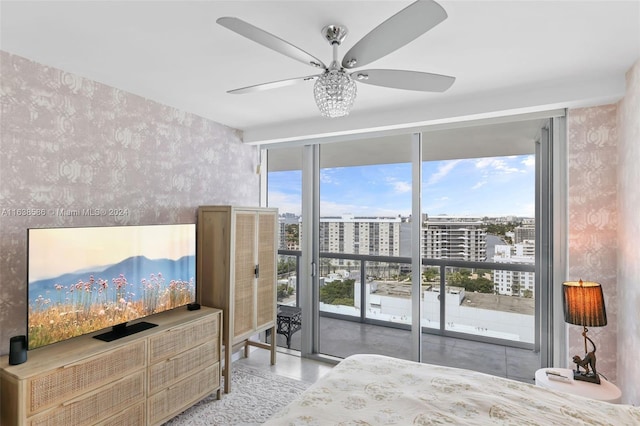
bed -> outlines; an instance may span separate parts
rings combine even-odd
[[[351,356],[343,360],[324,377],[309,388],[265,424],[270,426],[279,425],[440,425],[448,424],[471,425],[503,424],[508,425],[640,425],[640,408],[627,405],[616,405],[553,391],[533,385],[467,370],[419,363],[384,356],[360,354]]]

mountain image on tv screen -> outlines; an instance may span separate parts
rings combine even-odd
[[[28,348],[32,349],[121,324],[190,303],[195,301],[195,224],[179,225],[158,225],[72,228],[29,229],[28,236]]]

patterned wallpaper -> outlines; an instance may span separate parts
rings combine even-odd
[[[137,224],[195,223],[197,205],[206,204],[259,205],[258,147],[242,144],[240,132],[211,121],[72,74],[1,51],[0,127],[0,354],[8,353],[9,337],[26,333],[26,229],[30,227]],[[99,209],[101,214],[92,217],[78,214],[83,209]]]
[[[569,208],[569,279],[576,280],[581,278],[602,283],[608,318],[608,326],[590,328],[589,335],[597,344],[597,369],[622,389],[622,402],[640,406],[640,321],[640,253],[638,249],[640,198],[640,107],[640,59],[626,74],[627,86],[625,96],[618,104],[570,110],[567,118],[568,138]],[[585,349],[579,326],[568,325],[568,355],[582,354]],[[570,359],[566,363],[573,366]]]
[[[568,141],[568,250],[568,280],[582,280],[599,282],[603,286],[608,323],[607,327],[590,327],[588,335],[596,343],[597,370],[613,382],[617,381],[616,361],[618,296],[617,291],[617,171],[618,156],[617,147],[616,104],[595,107],[569,110],[567,117]],[[568,366],[573,368],[572,355],[584,356],[584,340],[581,335],[582,327],[568,324]]]
[[[618,296],[619,300],[618,333],[618,383],[623,393],[623,402],[630,403],[640,406],[640,252],[638,246],[638,239],[640,235],[640,170],[638,166],[640,162],[640,60],[626,73],[627,86],[625,98],[618,104],[618,130],[619,136],[618,151],[619,155],[618,168],[619,211],[618,216]]]

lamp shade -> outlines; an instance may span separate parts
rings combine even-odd
[[[607,320],[602,288],[599,283],[579,280],[579,282],[563,282],[563,294],[565,322],[572,324],[584,326],[603,326],[607,325]]]

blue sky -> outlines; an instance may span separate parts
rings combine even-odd
[[[431,215],[457,215],[506,216],[510,215],[534,217],[534,155],[466,159],[423,162],[423,180],[422,211]],[[408,216],[411,211],[411,164],[380,165],[321,169],[321,216],[333,216],[350,213],[359,216]],[[301,196],[301,171],[273,172],[269,174],[269,206],[278,207],[281,213],[287,212],[300,214]]]

